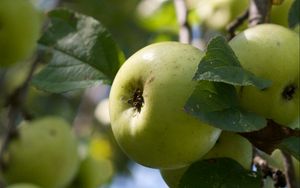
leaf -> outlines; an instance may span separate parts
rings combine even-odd
[[[209,188],[260,188],[261,186],[261,177],[257,173],[246,170],[237,162],[235,160],[227,158],[219,158],[217,159],[201,160],[191,165],[182,177],[179,184],[179,188],[200,188],[198,187]]]
[[[238,59],[231,48],[227,43],[224,37],[219,36],[212,39],[209,44],[205,56],[201,60],[200,65],[199,63],[198,69],[193,79],[198,81],[203,80],[218,82],[229,83],[227,84],[242,86],[246,86],[250,85],[258,87],[260,89],[265,89],[271,85],[271,81],[262,79],[257,77],[250,72],[243,69],[240,64]]]
[[[299,24],[300,24],[300,11],[299,13],[300,5],[300,0],[294,0],[293,5],[292,3],[291,7],[289,11],[288,18],[289,27],[292,28],[293,28]]]
[[[237,99],[237,95],[235,91],[234,86],[227,84],[217,82],[199,81],[193,93],[188,100],[185,106],[186,111],[200,120],[223,130],[235,132],[249,132],[261,129],[267,125],[267,123],[265,119],[253,113],[247,112],[240,108]]]
[[[124,59],[124,56],[113,40],[110,34],[102,25],[102,24],[93,18],[74,12],[64,9],[57,9],[49,13],[50,22],[48,28],[39,41],[42,50],[50,54],[45,63],[50,63],[34,77],[32,83],[40,89],[50,92],[58,93],[92,86],[101,82],[111,84],[120,66]]]
[[[279,148],[284,151],[292,155],[298,160],[300,161],[300,137],[290,137],[285,139],[279,144]]]
[[[200,120],[223,130],[235,132],[249,132],[261,129],[267,125],[267,121],[262,117],[253,113],[245,111],[239,104],[235,86],[248,86],[250,85],[258,87],[260,89],[264,89],[270,86],[271,81],[258,78],[253,74],[243,69],[240,64],[238,59],[231,48],[223,37],[219,36],[212,39],[208,45],[206,53],[199,63],[197,72],[194,76],[193,80],[199,81],[194,91],[186,103],[185,108],[186,111]]]

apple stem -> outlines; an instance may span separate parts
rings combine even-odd
[[[269,16],[272,4],[270,0],[252,0],[250,1],[249,14],[249,26],[252,27],[256,25],[264,23],[269,22]]]
[[[291,155],[283,151],[282,150],[282,155],[284,160],[285,170],[285,174],[287,185],[288,188],[293,188],[297,187],[295,172],[295,167],[294,167]]]
[[[174,4],[176,12],[177,20],[178,23],[180,27],[179,34],[179,40],[180,42],[189,44],[191,41],[191,28],[188,22],[187,18],[188,12],[186,4],[184,0],[174,0]]]
[[[28,90],[30,81],[31,81],[33,74],[39,62],[39,57],[36,57],[32,64],[29,72],[26,79],[24,81],[22,85],[18,88],[9,96],[7,101],[5,105],[9,107],[8,116],[8,123],[6,127],[6,132],[3,139],[3,142],[0,149],[0,170],[2,171],[5,167],[4,161],[5,153],[6,150],[11,139],[16,136],[16,129],[19,121],[22,116],[24,117],[28,117],[28,113],[23,113],[25,112],[24,108],[23,103],[27,95]]]

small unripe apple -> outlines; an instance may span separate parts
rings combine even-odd
[[[96,188],[106,182],[111,178],[113,171],[113,169],[111,161],[107,159],[101,159],[99,160],[94,158],[90,156],[88,156],[81,162],[79,170],[71,186],[69,187],[76,188]]]
[[[272,152],[271,157],[276,163],[269,164],[273,167],[282,171],[283,172],[285,172],[285,168],[283,156],[280,150],[278,149],[277,149]],[[292,156],[292,162],[294,167],[296,180],[299,184],[300,182],[300,163],[297,159]]]
[[[125,153],[132,159],[141,164],[149,167],[158,168],[178,168],[188,165],[202,157],[212,148],[220,134],[221,130],[213,127],[198,120],[184,111],[185,104],[195,88],[196,84],[192,79],[197,69],[198,64],[203,56],[203,52],[193,46],[176,42],[163,42],[150,45],[140,50],[130,57],[122,66],[118,72],[113,82],[109,99],[110,107],[110,115],[112,130],[117,141]]]
[[[242,87],[238,88],[239,97],[241,104],[246,110],[254,112],[274,121],[284,126],[287,126],[296,121],[299,116],[299,45],[299,35],[295,32],[285,27],[273,24],[262,24],[245,30],[232,39],[229,43],[237,56],[243,68],[253,73],[257,76],[272,81],[272,85],[268,88],[264,90],[259,90],[258,88],[251,86]]]
[[[113,174],[113,165],[111,159],[112,152],[111,150],[111,146],[107,138],[101,134],[97,134],[89,137],[88,143],[82,143],[80,146],[80,151],[82,158],[79,169],[76,175],[71,184],[68,188],[96,188],[108,182]]]
[[[15,184],[7,186],[6,188],[42,188],[40,187],[39,186],[27,183],[18,183],[20,184]]]
[[[287,27],[288,27],[288,17],[289,11],[294,0],[284,0],[282,4],[280,5],[273,5],[270,14],[270,22],[276,24],[281,25]]]
[[[201,20],[202,20],[204,24],[210,28],[216,29],[219,30],[224,30],[228,24],[238,17],[239,16],[245,11],[246,11],[249,5],[249,0],[200,0],[198,4],[198,9],[197,11]]]
[[[57,117],[47,117],[26,123],[20,125],[16,136],[9,144],[6,155],[5,166],[3,173],[4,178],[8,184],[23,182],[29,182],[40,186],[44,188],[60,188],[65,186],[70,183],[78,168],[79,164],[79,159],[77,149],[77,142],[71,131],[69,124],[62,119]]]
[[[214,146],[202,159],[222,158],[225,157],[230,158],[237,161],[240,165],[249,170],[251,168],[252,156],[252,146],[250,142],[248,140],[241,136],[234,133],[228,132],[223,131],[221,135]],[[188,168],[188,165],[187,167],[176,169],[164,169],[160,171],[163,178],[167,184],[171,188],[177,188],[179,184],[181,178]]]
[[[30,1],[26,0],[1,0],[0,3],[0,63],[0,67],[5,67],[13,64],[25,59],[29,57],[34,50],[40,33],[40,28],[41,22],[39,13],[31,3]]]

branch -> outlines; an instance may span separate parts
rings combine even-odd
[[[269,0],[252,0],[250,1],[249,14],[249,26],[252,27],[259,24],[265,23],[269,21],[269,15],[271,8],[271,3],[273,3]]]
[[[175,10],[176,10],[177,20],[179,24],[180,28],[179,33],[179,41],[183,43],[190,43],[191,39],[191,29],[189,23],[188,25],[187,16],[188,13],[186,5],[184,0],[174,0]]]
[[[277,148],[278,144],[280,144],[283,139],[293,136],[295,136],[299,137],[300,135],[300,131],[298,130],[294,130],[288,127],[284,127],[284,126],[278,124],[271,120],[268,120],[268,125],[264,128],[260,130],[252,132],[246,133],[238,133],[248,139],[255,147],[269,154],[270,154]]]
[[[22,85],[18,88],[15,91],[8,99],[7,103],[5,104],[9,107],[8,118],[7,131],[5,135],[4,136],[2,145],[0,149],[0,171],[1,169],[2,171],[5,166],[4,161],[4,155],[9,143],[11,139],[17,135],[17,133],[16,129],[18,124],[18,120],[22,115],[24,111],[23,105],[23,101],[25,100],[29,86],[29,84],[32,78],[34,72],[39,62],[37,57],[33,62],[27,77],[24,81]]]
[[[282,150],[282,155],[284,160],[285,172],[285,176],[288,188],[294,188],[294,187],[296,188],[297,186],[296,178],[295,173],[295,167],[294,167],[291,155],[283,151]]]
[[[249,9],[247,9],[243,14],[238,17],[232,22],[228,25],[226,29],[229,34],[228,39],[228,40],[232,39],[235,35],[235,32],[237,28],[243,24],[246,19],[248,19],[249,15]]]

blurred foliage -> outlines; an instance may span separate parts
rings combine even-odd
[[[137,0],[123,1],[125,0],[65,0],[61,2],[61,6],[67,7],[93,17],[101,21],[109,30],[112,34],[115,39],[127,56],[138,50],[140,48],[146,45],[149,34],[148,32],[138,27],[135,15],[135,9],[139,1]]]

